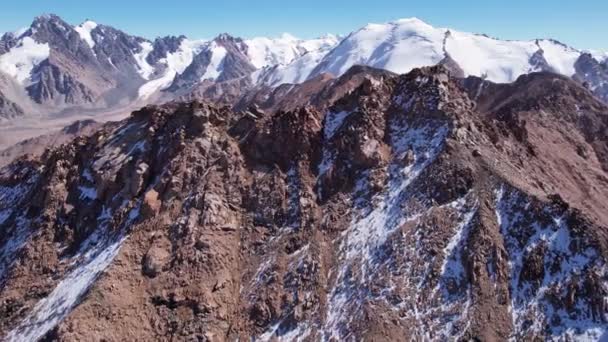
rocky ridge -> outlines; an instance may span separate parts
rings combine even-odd
[[[167,340],[327,340],[476,339],[480,340],[531,339],[603,339],[608,330],[608,232],[606,135],[608,108],[587,89],[565,77],[543,72],[521,77],[513,84],[494,84],[479,78],[455,79],[444,66],[416,69],[406,75],[364,79],[327,109],[306,107],[290,110],[243,112],[198,102],[145,107],[119,123],[108,124],[94,134],[53,149],[36,159],[22,158],[0,171],[0,226],[5,233],[0,242],[1,311],[0,332],[9,341],[42,339]]]

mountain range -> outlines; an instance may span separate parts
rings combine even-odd
[[[3,72],[4,135],[26,128],[40,134],[0,152],[0,339],[4,341],[449,341],[603,341],[608,339],[608,107],[605,96],[606,58],[601,54],[578,51],[552,40],[514,42],[432,27],[416,19],[367,26],[346,36],[301,40],[288,36],[244,40],[224,34],[206,42],[171,36],[150,41],[89,21],[74,27],[51,15],[37,18],[31,27],[2,37],[0,62]]]
[[[571,78],[544,72],[522,76],[513,84],[495,84],[476,77],[456,78],[444,65],[415,69],[406,75],[384,74],[364,80],[324,110],[307,107],[273,113],[232,111],[229,107],[195,101],[145,107],[121,122],[112,122],[45,152],[41,157],[22,157],[0,171],[0,334],[6,341],[150,340],[253,341],[418,340],[503,340],[604,341],[608,335],[608,106]]]
[[[529,41],[508,41],[449,29],[435,28],[416,18],[404,19],[384,24],[370,24],[343,37],[331,35],[309,40],[301,40],[287,34],[275,39],[263,38],[241,39],[224,33],[211,40],[194,40],[181,36],[169,36],[150,40],[130,35],[117,29],[88,20],[74,27],[55,15],[44,15],[36,18],[29,28],[4,34],[0,40],[0,116],[5,137],[0,146],[5,147],[18,140],[47,132],[41,127],[62,127],[77,119],[107,120],[108,113],[125,116],[131,111],[143,105],[187,98],[207,99],[232,105],[261,92],[269,92],[284,84],[298,84],[320,77],[339,77],[355,65],[368,66],[396,73],[405,73],[417,67],[443,64],[459,77],[476,76],[497,83],[513,82],[521,75],[538,71],[554,72],[572,78],[588,87],[601,99],[608,100],[608,55],[578,50],[550,39],[540,39]],[[16,124],[22,128],[29,125],[32,130],[22,134],[14,133],[14,140],[8,137]]]

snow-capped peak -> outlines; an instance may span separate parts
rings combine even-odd
[[[30,37],[23,37],[19,43],[8,52],[0,56],[0,71],[5,73],[12,77],[20,84],[27,84],[31,77],[32,70],[40,63],[49,57],[50,52],[50,48],[48,44],[40,44]]]
[[[408,24],[423,25],[430,26],[432,25],[430,25],[421,19],[417,17],[410,17],[408,18],[402,18],[392,21],[392,23],[399,24],[407,23]]]
[[[282,65],[286,65],[298,58],[309,52],[318,50],[329,45],[334,46],[338,43],[338,39],[334,36],[329,35],[325,37],[315,39],[307,40],[300,39],[288,33],[283,33],[280,37],[276,38],[257,37],[244,41],[248,47],[248,55],[252,64],[257,68],[263,68],[269,66]]]
[[[608,52],[604,51],[590,50],[585,50],[584,52],[589,54],[600,63],[603,62],[608,61]]]
[[[381,68],[400,73],[406,72],[416,67],[436,64],[443,59],[443,41],[445,34],[445,29],[436,29],[418,19],[403,19],[384,24],[369,24],[351,34],[346,38],[322,60],[320,65],[314,72],[313,77],[323,72],[330,73],[336,76],[341,75],[354,65],[359,64],[368,65]]]
[[[92,48],[95,46],[95,42],[93,38],[92,37],[91,33],[98,25],[98,24],[92,21],[88,20],[83,23],[79,25],[74,28],[78,33],[83,40]]]
[[[292,34],[285,32],[281,34],[280,39],[288,41],[290,40],[295,41],[300,40]]]
[[[209,45],[207,49],[211,52],[211,58],[209,64],[206,69],[206,71],[200,79],[201,81],[210,80],[215,80],[221,74],[223,67],[223,63],[224,59],[227,54],[226,48],[218,44],[213,40]]]
[[[157,91],[165,89],[170,86],[177,74],[181,74],[192,62],[194,58],[208,42],[201,40],[195,40],[183,39],[180,44],[179,49],[173,53],[169,53],[158,62],[166,68],[164,74],[159,78],[149,81],[139,88],[139,97],[143,99],[150,97]],[[150,47],[146,45],[142,46],[143,55],[139,57],[140,63],[140,73],[149,77],[150,73],[145,61]]]
[[[273,69],[268,74],[257,78],[271,85],[276,85],[280,82],[289,83],[298,83],[325,72],[339,77],[354,65],[366,65],[398,73],[406,73],[417,67],[436,65],[449,60],[461,70],[463,76],[479,76],[494,82],[502,83],[515,81],[521,75],[535,71],[552,70],[570,77],[576,73],[575,64],[582,52],[553,40],[510,41],[493,38],[486,35],[462,32],[445,28],[436,28],[416,17],[396,20],[382,24],[370,23],[350,34],[337,45],[338,40],[334,35],[332,43],[338,46],[327,50],[323,58],[314,58],[304,55],[297,57],[287,65],[283,65]],[[594,57],[599,61],[606,60],[607,56],[595,52]],[[318,45],[312,51],[321,49]],[[312,68],[310,63],[316,63]]]

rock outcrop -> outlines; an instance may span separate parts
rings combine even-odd
[[[512,85],[496,85],[480,79],[455,80],[444,66],[418,69],[402,76],[363,80],[326,110],[310,107],[268,113],[255,109],[242,113],[200,102],[145,107],[119,123],[106,125],[90,137],[81,137],[33,159],[22,158],[0,171],[0,228],[5,232],[0,243],[0,331],[5,340],[224,340],[468,340],[601,339],[608,332],[608,242],[608,183],[605,126],[608,108],[583,87],[564,77],[543,73],[523,77]]]

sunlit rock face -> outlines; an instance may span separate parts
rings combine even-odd
[[[35,158],[22,158],[0,171],[0,282],[0,334],[9,342],[41,339],[78,340],[344,340],[549,339],[600,340],[606,335],[608,188],[606,134],[608,108],[585,88],[565,77],[542,73],[525,76],[510,84],[495,84],[481,78],[455,79],[446,65],[415,70],[403,76],[371,73],[329,106],[265,112],[254,108],[242,112],[201,102],[177,103],[143,108],[122,121],[104,125],[94,133],[52,149]]]

